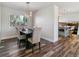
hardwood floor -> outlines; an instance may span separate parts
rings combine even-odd
[[[0,48],[0,57],[28,57],[26,56],[31,57],[78,57],[79,55],[79,41],[76,35],[72,35],[74,36],[70,38],[67,38],[65,41],[65,39],[61,37],[62,38],[58,38],[61,40],[57,41],[59,42],[53,43],[43,40],[41,40],[41,51],[39,51],[38,46],[35,46],[35,47],[34,51],[35,50],[33,54],[31,50],[31,49],[26,50],[25,48],[18,48],[17,42],[16,39],[17,38],[5,40],[3,43],[3,44],[5,47],[4,48]]]

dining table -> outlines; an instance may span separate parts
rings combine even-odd
[[[30,38],[32,38],[33,30],[31,29],[26,29],[24,30],[20,30],[20,35],[25,35],[26,37],[25,42],[26,40],[25,45],[26,49],[32,48],[31,47],[31,43],[27,40]]]

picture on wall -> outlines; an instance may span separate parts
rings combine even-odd
[[[22,16],[10,15],[10,26],[21,25],[25,25],[27,22],[27,18],[24,16]]]

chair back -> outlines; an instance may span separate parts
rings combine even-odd
[[[36,43],[40,42],[41,34],[41,28],[34,28],[32,41],[33,44]]]
[[[19,28],[17,28],[16,26],[16,32],[18,39],[20,36]]]
[[[74,30],[75,28],[75,26],[73,26],[72,25],[71,30]]]
[[[26,36],[20,33],[20,29],[18,28],[16,28],[17,37],[19,40],[24,39],[26,39]]]

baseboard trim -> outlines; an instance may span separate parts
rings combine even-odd
[[[17,36],[16,34],[15,36],[11,36],[3,37],[0,39],[2,40],[14,38],[18,37]]]
[[[53,43],[54,43],[52,38],[50,41],[50,39],[45,37],[41,37],[41,38]],[[51,40],[52,40],[52,41],[51,42]]]

